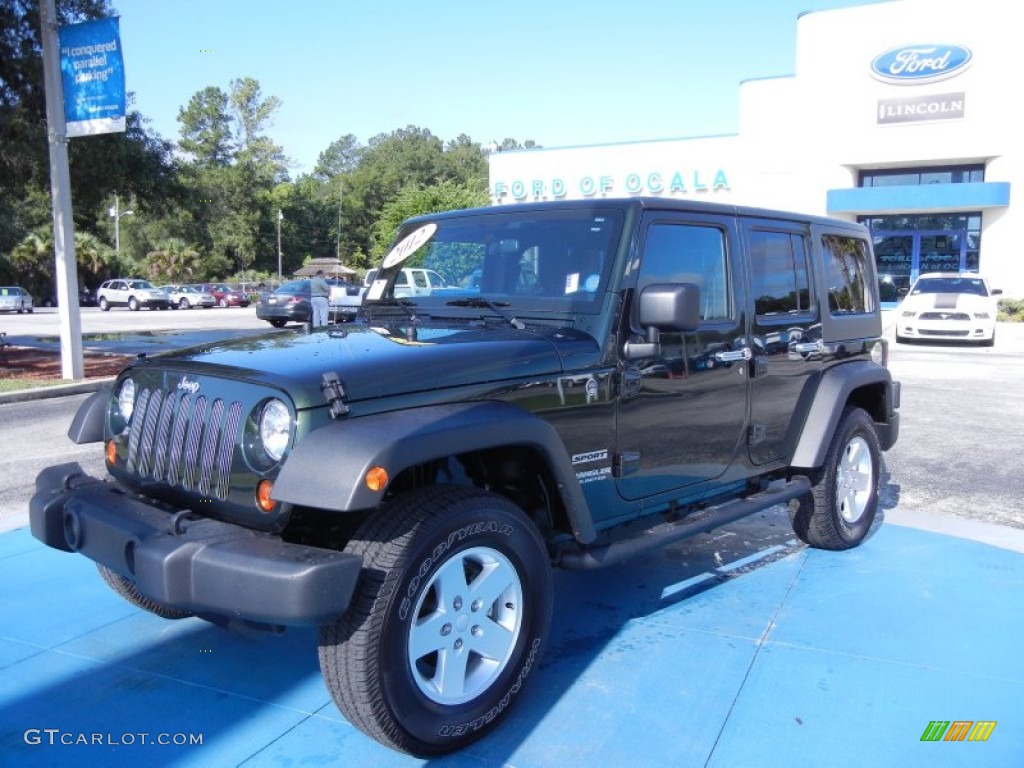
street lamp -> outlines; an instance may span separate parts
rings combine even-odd
[[[281,222],[284,218],[281,210],[279,208],[277,218],[277,246],[278,254],[277,252],[278,260],[278,283],[280,284],[282,277],[282,260],[281,237]]]
[[[119,224],[121,216],[133,215],[133,210],[127,210],[121,211],[119,208],[119,198],[115,193],[115,205],[109,209],[109,215],[115,219],[115,250],[118,254],[120,250],[119,228]]]

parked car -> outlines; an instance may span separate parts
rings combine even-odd
[[[84,286],[79,286],[79,297],[78,302],[80,307],[91,307],[96,306],[96,298],[93,292],[88,288]],[[55,307],[59,305],[55,292],[43,301],[43,306],[48,307]]]
[[[16,286],[7,286],[5,287],[0,287],[0,311],[4,312],[33,313],[33,297],[23,288]]]
[[[919,339],[963,341],[977,341],[983,346],[994,345],[998,310],[998,295],[1002,294],[1001,289],[992,289],[985,278],[975,273],[925,273],[917,279],[897,309],[896,341],[902,343]]]
[[[288,322],[308,323],[312,318],[311,290],[309,278],[284,283],[276,289],[261,293],[256,306],[256,315],[258,319],[266,320],[275,328],[283,327]],[[345,283],[336,279],[325,280],[331,288],[332,294]],[[329,314],[333,322],[337,315],[332,307]]]
[[[249,296],[240,291],[236,290],[226,283],[205,283],[194,286],[197,288],[211,294],[214,298],[217,305],[224,308],[229,307],[245,307],[249,306],[250,302]]]
[[[106,280],[97,291],[97,301],[101,311],[106,311],[115,306],[127,306],[131,311],[136,311],[143,307],[151,309],[167,309],[170,305],[170,300],[167,293],[156,287],[147,280],[141,279],[128,278]]]
[[[162,288],[168,295],[172,308],[181,309],[189,309],[197,307],[208,308],[214,307],[216,303],[214,296],[210,293],[191,285],[167,285]]]
[[[256,315],[258,319],[267,320],[274,328],[280,328],[289,322],[298,322],[303,323],[311,321],[312,313],[310,279],[287,282],[275,289],[262,294],[256,308]]]

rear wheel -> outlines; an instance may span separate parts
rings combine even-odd
[[[184,310],[190,308],[190,304],[186,298],[181,298],[179,302],[179,308]]]
[[[140,305],[136,297],[133,296],[128,299],[128,308],[132,311],[137,311],[140,309]]]
[[[109,311],[110,307],[108,301],[104,296],[99,299],[99,307],[103,312]]]
[[[225,298],[221,298],[219,302],[219,306],[222,308],[226,308],[228,307],[228,303],[226,299]]]
[[[272,318],[267,320],[272,326],[276,328],[280,328],[284,326],[287,321],[282,318]]]
[[[552,599],[552,580],[546,548],[535,527],[518,507],[500,495],[465,488],[436,487],[408,493],[365,522],[345,550],[362,556],[365,568],[352,603],[345,616],[320,631],[320,665],[326,684],[337,706],[350,722],[383,744],[418,755],[434,755],[456,750],[486,734],[505,715],[537,663],[549,629]]]
[[[119,595],[133,605],[163,618],[174,620],[188,617],[192,615],[188,612],[159,603],[141,594],[132,581],[97,563],[97,568],[104,581]]]
[[[850,407],[845,410],[834,435],[822,467],[812,474],[812,492],[796,502],[796,508],[791,515],[794,531],[800,539],[814,547],[831,550],[842,550],[857,546],[867,535],[877,510],[881,452],[874,422],[863,409]]]

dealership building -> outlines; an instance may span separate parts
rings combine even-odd
[[[919,273],[934,271],[980,271],[1008,296],[1024,297],[1024,202],[1011,206],[1011,189],[1018,181],[1024,186],[1024,142],[1014,82],[1024,60],[1014,35],[1013,4],[1000,0],[898,0],[894,2],[807,13],[798,17],[795,74],[746,81],[739,85],[739,131],[731,135],[490,153],[490,191],[494,205],[544,200],[656,196],[768,207],[827,215],[865,223],[871,230],[884,302],[889,306]]]

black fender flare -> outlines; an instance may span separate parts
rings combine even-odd
[[[887,424],[896,422],[894,411],[898,404],[890,372],[879,365],[865,360],[849,362],[831,367],[824,372],[820,380],[806,419],[790,465],[801,468],[816,468],[822,465],[845,406],[854,391],[862,387],[882,384],[886,402],[882,404]],[[891,447],[891,443],[882,449]]]
[[[68,436],[74,443],[79,444],[101,442],[104,438],[105,423],[109,400],[113,389],[113,384],[104,384],[81,404],[76,412],[68,431]]]
[[[367,489],[364,479],[368,470],[377,465],[385,468],[392,479],[408,468],[444,456],[515,445],[536,448],[550,468],[576,537],[584,544],[597,538],[588,507],[564,445],[556,430],[540,417],[504,402],[470,402],[429,406],[334,421],[304,436],[285,460],[271,494],[277,501],[341,512],[376,508],[384,492]]]

